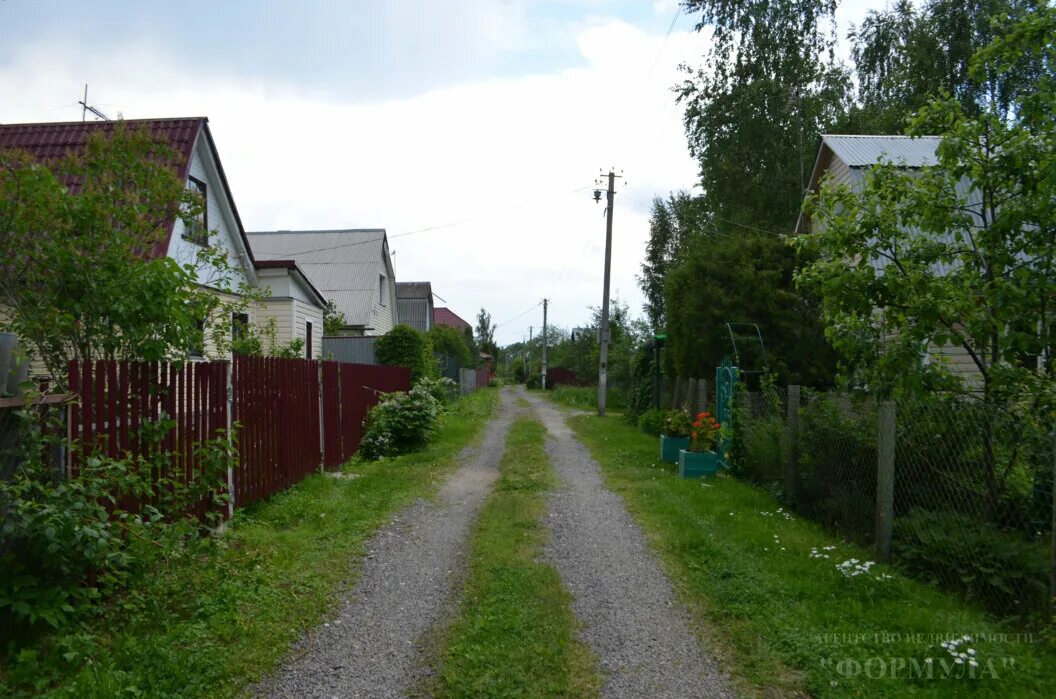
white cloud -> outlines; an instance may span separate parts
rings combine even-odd
[[[648,211],[630,204],[694,184],[696,164],[689,158],[671,85],[678,82],[677,64],[699,60],[705,38],[686,31],[654,36],[620,21],[606,21],[579,33],[578,46],[588,66],[552,73],[438,89],[410,98],[367,104],[349,104],[291,87],[190,70],[174,55],[150,45],[107,46],[86,54],[53,45],[28,46],[14,63],[0,68],[0,95],[19,97],[0,102],[0,122],[79,119],[80,107],[53,108],[78,97],[84,81],[90,82],[93,98],[130,118],[207,114],[242,217],[249,230],[384,226],[391,235],[454,222],[459,225],[394,239],[398,280],[429,280],[452,309],[470,320],[483,305],[498,323],[517,314],[545,296],[551,299],[551,322],[568,327],[587,319],[587,306],[600,304],[604,237],[603,205],[595,205],[589,194],[600,168],[615,165],[626,177],[615,212],[612,288],[639,310],[641,299],[634,280],[647,237]],[[499,330],[499,342],[517,341],[530,325],[541,325],[541,310]]]

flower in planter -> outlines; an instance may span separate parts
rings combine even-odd
[[[720,423],[706,411],[697,414],[691,425],[689,451],[698,452],[709,452],[715,450],[721,429]]]
[[[673,410],[668,413],[665,423],[665,428],[664,435],[668,437],[681,438],[691,437],[692,421],[688,413],[682,410]]]

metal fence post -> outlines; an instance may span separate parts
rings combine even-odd
[[[879,412],[876,523],[876,550],[881,560],[885,562],[889,561],[892,535],[895,456],[896,422],[896,406],[894,401],[888,400],[880,403]]]
[[[314,378],[318,388],[318,429],[319,435],[320,457],[319,469],[322,473],[326,471],[326,458],[325,453],[326,449],[325,434],[325,423],[324,412],[325,408],[323,374],[323,362],[319,361],[316,366],[316,370]]]
[[[799,428],[799,413],[801,390],[800,385],[789,385],[787,400],[787,422],[788,450],[785,475],[785,497],[787,506],[794,506],[796,497],[797,469],[799,446],[798,432]]]

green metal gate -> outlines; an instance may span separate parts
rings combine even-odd
[[[716,406],[717,418],[723,429],[728,434],[727,426],[732,425],[732,405],[739,372],[738,368],[731,363],[730,358],[726,356],[716,369],[716,396],[717,402]],[[719,438],[716,450],[717,458],[720,468],[728,468],[729,464],[726,459],[729,437],[724,435]]]

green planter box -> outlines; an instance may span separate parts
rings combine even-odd
[[[715,452],[692,452],[684,450],[679,450],[678,463],[679,469],[678,473],[681,478],[693,478],[716,474],[718,470],[717,456]]]
[[[688,437],[684,438],[670,437],[660,435],[660,457],[663,461],[671,463],[677,463],[679,459],[679,451],[688,448],[690,441]]]

